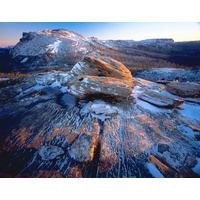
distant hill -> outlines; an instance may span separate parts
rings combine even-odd
[[[141,41],[127,40],[100,40],[94,37],[88,38],[88,39],[77,33],[64,29],[46,30],[42,31],[23,33],[19,43],[14,46],[13,48],[0,50],[0,71],[10,70],[27,72],[31,72],[43,70],[47,70],[50,68],[55,68],[61,70],[70,70],[77,61],[82,60],[84,55],[90,55],[109,56],[125,64],[131,71],[136,70],[141,70],[151,68],[196,68],[200,67],[200,41],[184,42],[174,42],[174,40],[170,38],[156,39],[150,39]]]

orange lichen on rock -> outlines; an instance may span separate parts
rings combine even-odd
[[[155,138],[160,142],[164,142],[161,138],[165,139],[166,140],[170,142],[174,142],[174,140],[169,137],[165,136],[164,134],[165,133],[161,131],[159,127],[159,122],[162,122],[157,119],[158,120],[154,120],[146,114],[141,114],[143,115],[139,115],[135,116],[135,119],[142,122],[146,125],[152,128],[155,133],[156,134],[162,138],[157,137]]]
[[[112,128],[105,120],[104,124],[105,128],[104,127],[103,136],[104,134],[101,146],[100,158],[99,171],[101,173],[111,170],[111,162],[113,168],[117,167],[119,161],[117,153],[118,147],[117,149],[117,144],[119,144],[121,143],[118,137],[115,132],[119,126],[117,119],[111,122],[118,126],[114,126],[114,131]],[[109,137],[108,136],[112,137],[113,135],[114,139],[114,145],[112,145],[110,144],[111,140],[107,138]]]
[[[49,137],[46,141],[47,142],[54,138],[56,135],[61,134],[61,129],[57,128],[55,128],[54,131]]]
[[[139,131],[134,128],[135,124],[131,123],[129,123],[123,128],[126,130],[130,133],[130,138],[129,136],[128,140],[132,145],[135,150],[135,153],[139,154],[151,147],[153,144],[148,138],[146,134],[145,134],[146,132]],[[138,142],[135,142],[136,141]]]
[[[71,133],[72,129],[72,127],[65,127],[62,132],[63,136],[66,136]]]
[[[167,166],[159,160],[155,157],[156,156],[151,155],[148,157],[148,161],[154,165],[163,175],[164,177],[169,178],[180,178],[182,177],[173,170]]]
[[[36,128],[34,127],[28,127],[30,128],[25,127],[24,128],[18,129],[19,130],[13,129],[11,135],[7,137],[4,141],[2,145],[2,150],[5,151],[17,150],[17,149],[21,148],[22,145],[26,145],[26,141],[28,138],[29,137],[33,134],[32,132],[33,128]]]
[[[69,178],[83,178],[81,169],[79,165],[75,165],[77,166],[71,167],[69,168],[68,177]]]
[[[189,124],[188,127],[189,127],[194,131],[200,132],[200,128],[198,128],[194,126]]]
[[[27,148],[39,148],[42,143],[43,143],[45,139],[44,135],[46,131],[44,130],[42,131],[36,136],[34,140],[27,145]]]
[[[52,177],[55,172],[56,175],[57,171],[55,170],[42,170],[40,171],[33,177],[38,178],[48,178]]]
[[[72,127],[67,128],[64,133],[64,136],[67,136],[67,144],[71,144],[77,137],[79,135],[82,133],[84,133],[88,135],[93,136],[96,140],[98,143],[98,137],[100,128],[98,124],[99,123],[94,123],[92,124],[93,130],[92,132],[88,130],[85,126],[86,125],[82,125],[79,129],[74,132],[71,132],[72,128]]]
[[[177,127],[175,127],[171,125],[174,121],[174,120],[173,120],[168,119],[164,120],[164,125],[170,132],[176,128]]]

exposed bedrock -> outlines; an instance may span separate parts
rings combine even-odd
[[[104,95],[123,98],[129,97],[132,92],[132,89],[127,81],[118,79],[117,78],[92,76],[80,75],[82,76],[78,76],[72,80],[69,84],[69,93],[75,96],[76,98],[83,99],[91,95]]]

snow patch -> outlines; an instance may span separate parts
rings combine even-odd
[[[81,115],[85,115],[87,113],[91,113],[91,115],[101,120],[101,121],[105,121],[105,119],[110,118],[112,117],[110,115],[119,113],[119,111],[117,107],[112,106],[109,104],[101,100],[93,100],[95,101],[91,102],[81,105],[83,106],[80,112]]]
[[[48,47],[51,51],[51,53],[57,53],[58,52],[58,48],[61,42],[62,41],[58,40],[56,41],[52,44],[48,45]]]
[[[27,56],[26,58],[25,58],[20,62],[23,63],[27,62],[28,58]]]
[[[146,165],[153,177],[158,178],[165,178],[155,166],[151,163],[146,163]]]
[[[181,109],[179,111],[181,114],[187,117],[192,118],[198,120],[200,120],[200,107],[199,105],[185,102],[184,104],[180,106]]]

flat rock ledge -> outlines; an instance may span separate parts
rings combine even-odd
[[[156,106],[160,107],[171,108],[180,106],[185,102],[184,100],[174,99],[170,97],[160,94],[156,92],[151,91],[147,91],[142,93],[137,97],[140,99]]]
[[[189,83],[182,82],[178,83],[170,83],[166,84],[166,87],[167,91],[173,94],[183,97],[195,97],[200,96],[200,85],[195,83]]]
[[[110,96],[123,98],[127,98],[132,93],[132,89],[127,81],[118,79],[117,78],[107,77],[102,77],[92,76],[80,75],[82,76],[78,76],[72,80],[69,84],[69,93],[75,96],[76,98],[83,99],[91,95],[105,95]]]

